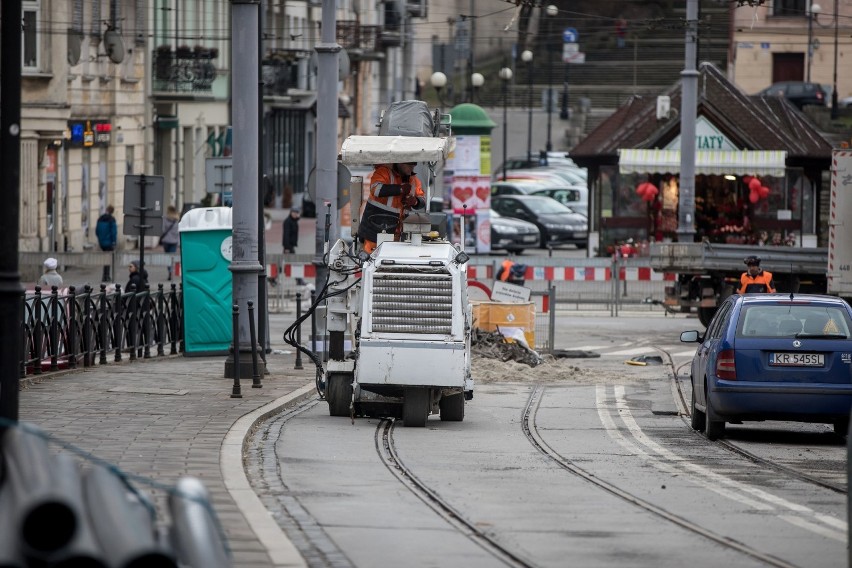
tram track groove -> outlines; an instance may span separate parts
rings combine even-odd
[[[392,418],[384,418],[379,421],[375,433],[375,444],[377,452],[390,473],[436,514],[466,537],[506,566],[522,568],[534,568],[536,564],[502,546],[495,538],[479,528],[421,480],[406,466],[397,453],[393,438],[396,420]]]
[[[753,548],[745,544],[716,533],[663,508],[658,506],[600,478],[588,471],[572,463],[548,445],[538,431],[535,419],[545,391],[544,386],[536,385],[532,390],[522,414],[521,426],[527,439],[537,450],[564,470],[633,505],[649,512],[686,530],[769,565],[781,568],[796,568],[796,566],[781,559]]]
[[[283,477],[281,466],[283,458],[279,455],[277,445],[284,427],[288,421],[311,409],[321,402],[318,398],[313,398],[286,409],[262,423],[251,433],[245,460],[249,481],[258,494],[267,495],[266,499],[275,500],[277,507],[266,507],[271,511],[282,511],[284,514],[272,514],[274,519],[311,567],[334,568],[353,568],[354,565],[326,532],[320,524],[292,493]],[[249,467],[255,463],[255,468]]]

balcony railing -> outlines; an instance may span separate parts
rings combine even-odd
[[[298,78],[299,62],[310,57],[311,52],[305,50],[285,49],[268,50],[262,62],[263,95],[268,96],[286,96],[289,89],[298,88]]]
[[[212,62],[218,55],[218,49],[198,47],[193,49],[185,48],[180,48],[173,50],[169,47],[161,47],[153,52],[153,91],[158,92],[197,93],[210,93],[212,89],[212,84],[216,77],[216,67]]]

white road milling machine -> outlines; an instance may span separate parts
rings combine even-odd
[[[401,418],[405,426],[424,427],[430,414],[439,414],[442,421],[463,421],[465,402],[473,397],[473,381],[471,375],[471,308],[467,295],[466,253],[447,239],[447,214],[412,211],[403,219],[399,241],[393,241],[399,218],[390,214],[378,223],[383,230],[371,255],[360,249],[356,242],[336,241],[325,257],[329,277],[311,309],[324,305],[328,346],[327,361],[320,361],[316,354],[309,353],[318,369],[317,382],[320,393],[327,400],[331,416],[377,416]],[[367,165],[415,162],[429,169],[424,188],[428,205],[435,166],[444,162],[450,150],[451,136],[373,136],[350,136],[343,142],[339,158],[343,165]],[[354,177],[351,184],[350,197],[354,236],[361,209],[362,178]]]

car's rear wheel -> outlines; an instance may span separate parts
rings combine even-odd
[[[708,440],[715,440],[723,438],[725,435],[725,421],[719,419],[712,407],[712,405],[709,396],[705,396],[705,435]]]
[[[695,403],[695,385],[693,380],[693,383],[691,401],[691,425],[692,429],[701,432],[703,432],[705,428],[705,423],[706,417],[704,412],[697,409]]]

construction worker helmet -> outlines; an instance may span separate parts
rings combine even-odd
[[[758,256],[753,255],[746,257],[744,260],[744,264],[748,266],[752,265],[759,266],[761,262],[761,258]]]

